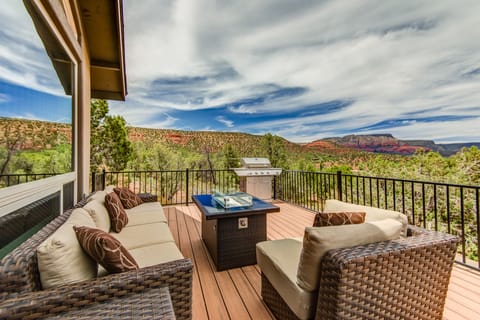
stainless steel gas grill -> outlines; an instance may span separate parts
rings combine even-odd
[[[232,168],[240,178],[240,190],[250,194],[260,199],[267,201],[272,201],[272,179],[273,177],[281,174],[282,169],[278,168],[272,168],[269,159],[265,158],[241,158],[241,168]]]

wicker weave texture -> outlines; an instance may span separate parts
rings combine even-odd
[[[114,299],[133,294],[141,294],[149,288],[168,287],[177,319],[191,319],[191,299],[192,265],[190,259],[183,259],[129,272],[114,274],[92,280],[40,291],[25,293],[14,298],[0,302],[0,319],[6,318],[11,319],[21,319],[31,317],[53,315],[104,301],[115,303]]]
[[[327,253],[322,262],[317,305],[316,319],[441,319],[456,250],[460,238],[446,234],[415,229],[411,237],[348,248],[332,250]],[[276,290],[271,285],[263,282],[268,280],[262,276],[262,297],[279,319],[294,319],[288,312],[282,311],[286,306],[278,293],[272,294],[269,290]]]
[[[3,300],[21,293],[35,291],[41,289],[36,252],[36,248],[65,222],[71,214],[73,209],[66,211],[48,224],[10,253],[3,258],[0,262],[0,286],[2,289],[0,293],[0,299]],[[81,201],[74,207],[79,207],[84,205],[87,201]]]
[[[267,277],[261,272],[261,294],[264,301],[277,319],[288,320],[300,320],[291,310],[283,299],[278,293],[269,281]]]
[[[138,195],[142,200],[144,202],[157,202],[158,200],[158,196],[150,193],[139,193]]]
[[[148,289],[141,292],[129,293],[117,297],[104,299],[88,304],[78,304],[75,306],[69,307],[66,305],[54,308],[49,302],[53,300],[58,300],[62,298],[59,294],[52,299],[39,295],[35,299],[31,300],[30,305],[35,305],[35,307],[25,308],[15,308],[14,310],[19,312],[0,312],[0,318],[8,320],[21,319],[36,319],[40,317],[44,319],[175,319],[174,311],[171,302],[168,288],[164,287]]]
[[[177,319],[191,319],[193,265],[190,259],[182,259],[132,271],[116,274],[46,290],[41,290],[36,254],[36,247],[64,223],[73,210],[68,210],[58,217],[2,259],[0,263],[0,285],[2,289],[0,293],[0,318],[22,319],[28,315],[32,318],[47,316],[70,310],[74,310],[80,306],[87,306],[97,302],[112,299],[133,293],[140,293],[149,288],[168,287]],[[76,207],[83,206],[86,201],[82,201]],[[31,303],[38,300],[38,303]]]

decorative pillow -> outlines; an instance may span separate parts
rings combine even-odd
[[[365,222],[365,218],[366,212],[332,212],[324,213],[326,212],[321,212],[316,214],[314,222],[312,227],[334,226],[343,225],[356,224],[360,224]]]
[[[391,218],[396,220],[402,223],[402,236],[407,237],[408,221],[407,217],[405,214],[395,211],[383,209],[360,205],[357,205],[336,200],[328,199],[325,203],[324,212],[350,212],[366,212],[365,220],[366,222],[387,219]]]
[[[95,199],[89,200],[83,208],[89,213],[95,223],[96,227],[106,232],[109,232],[111,227],[109,214],[105,206],[105,193],[102,199]]]
[[[333,249],[345,248],[388,240],[399,239],[402,228],[402,223],[393,219],[385,219],[383,220],[366,222],[362,224],[322,227],[306,227],[303,242],[303,246],[297,273],[297,284],[304,289],[308,291],[314,291],[318,289],[319,284],[321,260],[326,253]]]
[[[127,188],[114,188],[115,193],[117,194],[121,201],[125,209],[130,209],[139,205],[143,203],[142,199],[136,194]]]
[[[138,264],[127,250],[119,241],[109,234],[98,229],[85,227],[79,227],[73,226],[74,230],[82,248],[87,254],[101,265],[110,273],[118,273],[138,269]]]
[[[89,214],[83,208],[75,208],[64,224],[60,227],[37,247],[36,252],[40,279],[43,289],[51,288],[72,283],[93,279],[97,276],[97,263],[89,256],[82,249],[72,227],[75,225],[80,226],[84,226],[95,227],[95,223]]]
[[[128,221],[128,217],[123,206],[121,201],[118,196],[115,192],[111,192],[105,196],[105,205],[107,209],[110,219],[111,227],[114,232],[119,232],[127,225]]]

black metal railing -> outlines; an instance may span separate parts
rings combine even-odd
[[[337,173],[307,172],[297,171],[283,171],[281,176],[276,179],[276,198],[315,211],[322,211],[325,199],[336,199],[351,203],[397,211],[406,214],[410,223],[430,230],[441,231],[460,236],[462,239],[457,262],[480,269],[480,263],[478,258],[480,254],[479,242],[480,228],[480,186],[474,186],[402,179],[366,176]]]
[[[273,198],[285,201],[313,211],[323,211],[325,199],[335,199],[347,202],[402,212],[408,216],[409,223],[429,229],[445,232],[462,237],[458,262],[480,270],[479,256],[480,212],[479,198],[480,186],[473,186],[422,181],[376,177],[337,173],[311,172],[284,170],[280,176],[275,177],[272,188]],[[149,192],[157,195],[163,205],[189,204],[191,195],[209,193],[214,189],[221,191],[239,188],[239,179],[232,170],[186,170],[159,171],[102,172],[92,175],[93,190],[103,189],[107,185],[112,185],[128,187],[136,192]]]
[[[57,175],[56,173],[36,173],[34,174],[8,174],[0,175],[0,188],[2,188],[20,184],[23,183],[34,181],[38,180]]]
[[[224,192],[233,189],[237,190],[239,187],[239,179],[232,170],[206,170],[184,169],[186,170],[138,171],[112,172],[92,173],[92,186],[96,186],[91,190],[101,190],[107,185],[113,185],[123,187],[127,187],[138,193],[151,193],[158,196],[160,202],[164,205],[188,204],[192,195],[210,193],[213,189]]]

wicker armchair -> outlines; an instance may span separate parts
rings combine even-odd
[[[450,235],[409,226],[408,237],[397,240],[387,241],[329,251],[322,260],[315,319],[441,319],[442,315],[452,268],[459,238]],[[262,272],[262,298],[278,319],[298,319],[272,285]]]
[[[150,303],[148,299],[136,299],[152,288],[168,287],[176,318],[181,319],[191,319],[192,280],[193,266],[190,259],[184,259],[168,262],[137,270],[104,276],[95,279],[62,286],[42,291],[39,275],[36,253],[36,249],[39,244],[63,224],[73,211],[67,210],[6,256],[0,262],[0,319],[32,319],[50,317],[89,307],[94,304],[103,303],[115,304],[121,298],[128,295],[139,294],[136,298],[132,298],[128,303]],[[86,201],[82,201],[75,207],[82,207]]]

